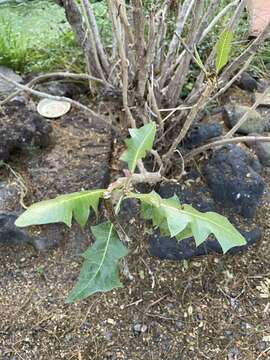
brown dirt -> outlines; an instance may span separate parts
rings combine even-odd
[[[1,338],[0,349],[1,359],[126,359],[130,360],[149,359],[239,359],[243,360],[268,359],[270,324],[269,315],[270,287],[263,298],[256,286],[270,278],[269,254],[270,216],[269,205],[266,200],[258,213],[257,220],[265,229],[264,240],[245,253],[234,256],[210,256],[187,262],[179,262],[160,261],[148,256],[146,243],[142,227],[133,232],[133,252],[129,258],[130,270],[136,279],[131,283],[125,281],[122,289],[103,294],[97,294],[85,301],[65,306],[64,301],[78,275],[80,265],[71,248],[65,246],[38,256],[34,254],[27,247],[21,249],[1,248],[0,310],[1,316],[0,330]],[[135,333],[133,327],[139,323],[147,326],[145,333]]]
[[[264,236],[261,242],[245,253],[232,256],[210,256],[185,262],[160,261],[149,256],[144,226],[126,225],[132,239],[132,252],[128,259],[130,270],[134,277],[133,283],[123,279],[124,288],[104,294],[96,294],[87,300],[70,305],[64,303],[66,297],[77,279],[80,267],[80,259],[74,252],[74,247],[70,245],[71,239],[56,249],[37,255],[30,247],[10,248],[0,246],[1,259],[0,264],[0,360],[48,360],[52,359],[103,360],[153,360],[160,359],[165,360],[214,359],[243,360],[270,359],[270,247],[269,243],[270,223],[269,198],[265,198],[258,212],[256,222],[264,228]],[[269,286],[262,294],[257,287],[269,280]],[[266,173],[265,180],[270,186],[270,177]],[[139,324],[143,325],[141,333],[133,330],[139,328]],[[81,239],[78,232],[75,241]]]

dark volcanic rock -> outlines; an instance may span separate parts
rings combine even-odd
[[[228,127],[231,128],[236,125],[236,124],[248,110],[249,114],[247,119],[239,128],[237,132],[244,134],[258,133],[260,134],[267,130],[269,126],[268,124],[268,120],[261,116],[259,112],[255,110],[250,110],[250,108],[246,106],[235,104],[224,105],[224,113],[223,111],[224,120]]]
[[[161,197],[166,198],[171,198],[175,193],[179,199],[181,204],[189,204],[198,210],[203,212],[210,211],[215,211],[215,205],[213,200],[206,189],[202,187],[197,187],[196,190],[182,189],[182,186],[180,184],[170,183],[164,183],[158,186],[157,191]]]
[[[30,235],[25,229],[21,229],[15,226],[15,222],[18,217],[16,213],[6,212],[0,212],[0,244],[5,245],[12,246],[16,245],[17,246],[28,244],[34,247],[36,251],[43,251],[53,247],[56,245],[56,242],[43,237],[34,237]]]
[[[243,72],[240,77],[238,81],[237,80],[237,84],[241,89],[252,92],[258,89],[258,83],[249,73],[245,72]]]
[[[36,251],[41,251],[52,247],[56,244],[50,240],[49,242],[47,238],[39,237],[35,237],[31,236],[26,230],[19,228],[15,226],[15,222],[18,217],[16,213],[6,212],[0,212],[0,244],[9,246],[12,245],[20,246],[23,245],[28,244],[34,247]]]
[[[31,146],[45,147],[49,145],[50,141],[51,126],[49,124],[46,119],[45,119],[33,111],[28,109],[26,106],[19,102],[14,101],[10,104],[5,106],[0,109],[0,160],[6,160],[9,158],[10,154],[18,150],[23,151],[27,150]]]
[[[217,240],[210,239],[205,242],[196,248],[194,237],[185,239],[181,241],[177,241],[175,238],[171,238],[167,236],[161,236],[158,231],[149,237],[149,250],[152,256],[157,257],[161,259],[176,260],[185,260],[190,259],[194,257],[206,255],[212,253],[223,253],[220,245]],[[262,232],[260,228],[256,226],[256,228],[248,232],[240,230],[240,233],[246,238],[247,244],[243,246],[238,246],[231,249],[226,253],[233,254],[246,250],[250,246],[260,240],[262,236]]]
[[[206,164],[203,169],[203,172],[210,190],[215,201],[219,202],[224,208],[228,208],[248,218],[252,218],[255,214],[256,209],[260,202],[264,189],[264,183],[262,178],[254,169],[254,161],[247,153],[237,146],[233,145],[229,145],[215,152],[212,158]]]
[[[87,86],[86,82],[82,83],[69,81],[52,81],[37,85],[37,90],[57,96],[62,96],[74,99],[76,99],[81,95],[86,93],[89,91],[89,87]]]
[[[20,245],[22,244],[31,242],[31,237],[30,237],[24,232],[20,229],[15,226],[14,223],[17,217],[16,214],[10,213],[4,213],[0,212],[0,243],[6,245]]]
[[[105,123],[93,121],[83,114],[71,112],[56,122],[52,122],[52,145],[45,151],[39,151],[32,155],[23,156],[23,175],[29,191],[27,200],[28,204],[41,200],[55,197],[61,194],[69,193],[87,189],[103,188],[108,185],[109,177],[109,164],[111,152],[111,127]],[[1,213],[7,215],[12,212],[13,222],[9,222],[9,231],[21,235],[23,240],[34,246],[36,250],[41,251],[54,247],[65,242],[70,247],[73,254],[81,253],[91,241],[91,236],[88,225],[84,232],[75,223],[71,230],[62,224],[52,224],[44,226],[38,228],[38,232],[26,228],[22,229],[17,229],[14,224],[15,216],[22,211],[19,205],[19,190],[9,186],[8,182],[3,182],[0,188],[0,197]],[[4,244],[14,244],[9,236]],[[15,240],[15,244],[23,242]],[[15,170],[20,173],[20,167]]]
[[[15,86],[12,84],[2,79],[0,79],[0,98],[3,97],[3,98],[11,93],[15,90]],[[8,68],[0,65],[0,73],[12,80],[18,82],[18,83],[22,83],[23,81],[23,79],[11,69]]]
[[[18,216],[19,212],[21,212],[20,197],[21,193],[20,184],[16,183],[16,181],[11,182],[3,181],[0,184],[0,244],[7,245],[20,245],[29,244],[33,246],[37,251],[41,251],[56,246],[55,236],[52,236],[52,241],[50,241],[45,237],[35,237],[29,234],[28,229],[21,229],[15,226],[15,222]]]
[[[184,146],[190,149],[201,145],[208,141],[209,139],[223,135],[222,134],[222,128],[221,124],[217,123],[207,123],[205,124],[197,124],[199,125],[193,127],[188,133],[186,137],[184,142]]]
[[[258,157],[260,161],[263,166],[270,167],[270,142],[263,142],[259,141],[255,143],[255,150]],[[266,136],[269,135],[268,133]]]

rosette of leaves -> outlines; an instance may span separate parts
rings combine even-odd
[[[185,238],[193,236],[197,246],[206,240],[209,235],[214,235],[219,242],[224,252],[235,246],[240,246],[246,243],[244,238],[225,217],[213,212],[201,213],[189,205],[181,204],[176,196],[169,199],[163,199],[155,192],[144,194],[129,191],[126,197],[138,199],[142,205],[142,215],[144,219],[151,220],[154,227],[159,227],[162,232],[176,238],[180,241]],[[77,283],[67,298],[68,303],[83,299],[97,292],[105,292],[122,286],[119,276],[119,260],[128,255],[128,250],[121,241],[114,225],[108,221],[91,227],[92,233],[96,240],[82,255],[84,260]],[[99,203],[104,198],[105,190],[91,190],[60,196],[54,199],[42,201],[29,207],[16,221],[17,226],[24,226],[62,222],[71,227],[73,217],[83,228],[86,224],[91,210],[97,213]],[[130,137],[126,142],[127,148],[120,159],[127,162],[131,175],[135,172],[138,161],[143,159],[152,148],[156,131],[156,124],[151,122],[138,129],[130,129]],[[123,191],[122,187],[113,191]],[[118,210],[121,203],[118,203]],[[124,189],[126,194],[128,189]]]

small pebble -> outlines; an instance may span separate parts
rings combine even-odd
[[[104,335],[104,336],[107,341],[111,341],[112,339],[112,332],[111,331],[107,331]]]
[[[184,323],[182,321],[178,320],[178,322],[177,320],[175,324],[178,329],[183,329],[184,327]]]
[[[224,330],[224,335],[225,337],[229,337],[233,336],[233,332],[230,330]]]
[[[260,341],[260,342],[256,344],[255,349],[258,351],[264,351],[267,347],[267,342],[265,341]]]
[[[133,331],[136,333],[141,334],[139,333],[144,333],[146,332],[148,328],[147,325],[138,323],[133,326]]]
[[[108,320],[107,318],[107,323],[111,325],[115,325],[115,320],[110,318]]]

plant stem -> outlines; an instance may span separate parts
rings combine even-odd
[[[232,143],[236,143],[245,142],[249,143],[256,142],[270,142],[270,137],[260,136],[240,136],[242,137],[228,138],[224,138],[208,144],[202,146],[196,149],[195,149],[185,156],[184,155],[184,160],[187,161],[191,160],[193,158],[197,155],[210,149],[217,147],[221,147],[227,144]]]

